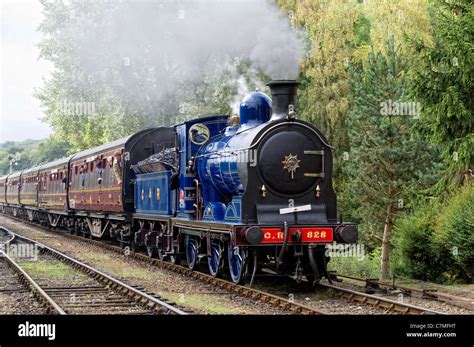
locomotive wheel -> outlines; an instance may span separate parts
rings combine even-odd
[[[188,266],[190,270],[194,270],[198,261],[198,243],[195,237],[187,235],[186,235],[184,240],[186,252],[186,258]]]
[[[214,277],[218,276],[221,269],[222,260],[223,248],[222,243],[218,240],[211,240],[211,254],[208,258],[208,262],[209,270],[210,274]]]
[[[233,248],[229,246],[228,249],[228,256],[229,270],[232,280],[236,284],[241,284],[244,282],[247,270],[248,256],[248,251],[245,249],[239,249],[239,247],[235,247]]]

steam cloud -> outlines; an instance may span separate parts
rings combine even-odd
[[[302,35],[292,28],[288,18],[274,3],[264,0],[237,0],[229,1],[207,0],[185,1],[159,0],[155,1],[122,1],[76,2],[66,3],[70,10],[70,19],[64,24],[68,27],[64,38],[73,44],[74,49],[67,64],[79,66],[81,71],[89,75],[94,88],[114,88],[124,94],[138,104],[170,98],[176,89],[189,83],[197,82],[211,75],[224,73],[241,95],[248,90],[245,81],[241,79],[238,70],[239,63],[251,61],[250,71],[261,71],[272,79],[296,78],[299,71],[299,63],[303,55]],[[256,75],[253,85],[261,83]],[[232,106],[235,111],[235,99]]]
[[[271,78],[295,78],[298,73],[299,62],[302,56],[302,45],[296,31],[291,28],[288,18],[271,1],[261,0],[239,0],[229,1],[207,0],[196,0],[194,1],[155,1],[142,3],[135,1],[126,2],[109,13],[111,24],[107,42],[99,42],[97,36],[87,38],[87,43],[93,49],[97,48],[115,51],[119,54],[147,51],[149,58],[184,69],[183,74],[191,79],[201,76],[199,69],[210,61],[222,65],[228,59],[247,58]],[[95,47],[94,43],[100,43],[100,47]]]

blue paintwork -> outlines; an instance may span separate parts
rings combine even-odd
[[[222,221],[224,218],[225,213],[226,209],[226,205],[224,203],[220,202],[209,202],[204,209],[203,216],[203,220],[214,222]]]
[[[241,215],[241,200],[242,200],[241,196],[234,196],[232,200],[227,206],[225,214],[224,221],[228,223],[240,223],[242,218]]]
[[[201,149],[202,145],[194,144],[189,137],[189,129],[195,124],[203,124],[209,129],[210,137],[211,139],[219,134],[223,130],[226,128],[228,121],[228,116],[210,116],[195,119],[183,123],[176,126],[176,131],[178,139],[180,158],[179,179],[180,183],[178,191],[178,207],[177,216],[186,219],[194,219],[195,209],[194,205],[195,203],[195,182],[194,184],[195,174],[187,172],[188,163],[198,152]],[[215,202],[220,196],[213,196]]]
[[[272,110],[272,102],[270,98],[265,94],[261,92],[252,92],[246,96],[243,100],[240,105],[240,121],[241,127],[247,127],[245,126],[253,127],[259,124],[265,123],[269,121],[271,116]]]
[[[137,213],[161,215],[174,215],[175,211],[175,195],[173,191],[170,195],[169,185],[171,173],[169,170],[164,172],[157,172],[137,175],[136,181],[135,198],[135,208]],[[159,189],[159,200],[158,198],[157,189]]]
[[[240,126],[228,127],[224,133],[215,137],[212,141],[208,143],[199,151],[197,159],[197,171],[199,179],[202,183],[202,192],[203,204],[206,208],[219,209],[211,212],[205,210],[204,217],[208,220],[241,223],[240,200],[233,204],[234,198],[242,195],[245,189],[245,183],[242,178],[246,176],[243,172],[256,153],[246,149],[258,131],[271,118],[271,98],[260,92],[252,92],[244,99],[240,106]],[[225,201],[232,201],[226,208],[224,214],[221,213],[221,206],[216,204]]]

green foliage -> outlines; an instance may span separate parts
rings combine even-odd
[[[448,265],[452,266],[452,272],[456,277],[473,280],[474,278],[474,185],[470,184],[462,189],[448,200],[447,199],[445,208],[441,209],[435,228],[435,232],[433,240],[433,251],[443,255],[450,260]]]
[[[25,169],[41,163],[47,162],[66,156],[72,147],[67,142],[59,140],[56,137],[52,136],[45,140],[28,140],[16,142],[11,141],[0,144],[0,176],[10,173],[10,160],[8,159],[9,155],[15,156],[15,161],[13,164],[13,171],[17,171]]]
[[[58,139],[54,136],[52,136],[47,139],[39,143],[38,148],[31,153],[32,161],[36,164],[47,162],[64,157],[73,153],[71,151],[71,146],[68,142]]]
[[[470,185],[463,188],[444,201],[430,204],[424,208],[420,207],[412,214],[398,221],[395,226],[396,234],[394,242],[395,246],[394,257],[396,259],[395,272],[399,274],[426,281],[447,282],[470,282],[474,277],[474,204],[474,187]]]
[[[416,99],[422,103],[421,121],[418,128],[431,142],[441,146],[446,165],[444,187],[451,182],[457,184],[466,179],[465,171],[473,168],[474,160],[474,135],[473,131],[474,119],[474,103],[473,92],[474,70],[474,4],[470,1],[459,0],[455,1],[437,1],[432,10],[433,33],[434,45],[429,45],[418,40],[411,40],[420,62],[412,77],[412,91]]]
[[[380,247],[375,249],[369,253],[364,255],[364,257],[331,257],[331,260],[328,265],[330,271],[336,271],[341,274],[359,276],[371,278],[378,278],[380,273],[380,256],[381,252]]]
[[[26,140],[17,142],[11,141],[0,144],[0,176],[10,173],[10,161],[9,156],[14,158],[12,167],[13,171],[16,171],[24,169],[34,165],[34,159],[32,153],[37,150],[40,144],[41,140]]]
[[[435,220],[434,216],[438,213],[439,207],[432,204],[420,209],[416,212],[397,221],[394,227],[395,233],[394,242],[395,246],[394,257],[397,261],[393,271],[397,274],[402,274],[414,278],[427,281],[432,280],[439,280],[443,270],[440,264],[443,258],[437,253],[433,253],[432,248],[432,239],[434,232]]]
[[[370,21],[365,15],[361,15],[359,19],[354,22],[355,41],[353,42],[354,47],[358,47],[366,45],[369,45],[371,41],[370,32],[370,25],[371,25]]]

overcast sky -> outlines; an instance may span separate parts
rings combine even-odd
[[[42,111],[38,102],[32,95],[35,87],[43,86],[43,78],[47,78],[52,68],[52,64],[43,60],[38,60],[39,49],[35,46],[41,40],[41,34],[36,30],[42,19],[42,7],[38,0],[0,0],[1,46],[0,63],[1,67],[0,76],[1,81],[0,94],[0,143],[9,140],[40,139],[45,138],[51,133],[50,127],[41,121]]]

